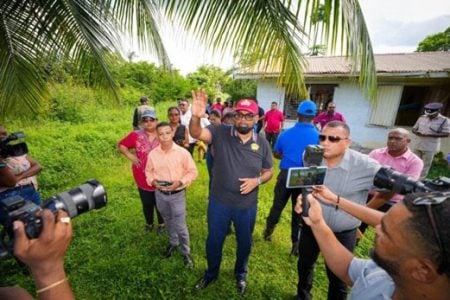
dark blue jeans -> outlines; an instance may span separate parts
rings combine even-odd
[[[25,186],[19,186],[12,188],[0,193],[0,201],[7,198],[18,195],[22,197],[24,199],[32,202],[38,205],[41,205],[41,199],[40,195],[32,185],[27,185]]]
[[[206,249],[208,268],[205,274],[205,278],[214,279],[218,277],[219,273],[222,256],[223,245],[232,221],[234,224],[237,244],[236,259],[234,271],[236,280],[246,280],[248,260],[251,251],[252,241],[252,234],[254,229],[256,216],[257,206],[256,204],[246,209],[229,207],[211,198],[210,199],[208,209],[208,235],[206,243]]]

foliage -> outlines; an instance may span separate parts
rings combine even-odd
[[[252,79],[237,79],[229,81],[226,85],[225,83],[223,90],[228,94],[229,94],[232,99],[236,101],[240,99],[245,98],[256,99],[257,83],[257,81]]]
[[[231,81],[231,77],[229,73],[223,71],[218,67],[211,65],[203,65],[198,67],[196,71],[187,75],[187,79],[190,81],[191,85],[195,88],[202,88],[206,91],[213,103],[216,97],[220,97],[224,98],[223,87]]]
[[[119,0],[115,1],[103,0],[95,1],[61,0],[39,1],[12,0],[1,2],[0,8],[0,110],[3,118],[16,107],[26,107],[35,112],[40,104],[50,97],[49,88],[41,58],[48,56],[64,57],[70,60],[86,86],[111,87],[111,97],[119,99],[118,88],[110,68],[110,63],[122,49],[123,34],[133,41],[137,40],[139,46],[155,55],[163,66],[170,65],[160,34],[160,28],[164,22],[170,22],[191,32],[212,48],[221,52],[228,50],[250,57],[262,55],[256,67],[264,72],[280,71],[279,84],[286,86],[288,90],[306,94],[302,72],[305,68],[301,49],[307,37],[300,23],[300,12],[304,12],[304,24],[316,25],[311,17],[320,0],[290,1],[267,0],[221,1],[173,0],[155,1],[139,0],[129,1]],[[358,1],[354,0],[326,1],[324,7],[324,27],[325,37],[331,40],[330,48],[335,49],[338,40],[346,54],[352,58],[355,70],[361,70],[360,83],[373,99],[375,99],[376,81],[374,62],[371,46],[364,20]],[[166,95],[157,94],[155,99],[164,99]]]
[[[449,27],[443,32],[441,32],[431,35],[428,36],[420,42],[416,50],[417,52],[436,51],[450,51],[450,27]]]

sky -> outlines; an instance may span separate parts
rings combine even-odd
[[[359,0],[361,5],[375,54],[413,52],[416,48],[419,42],[429,35],[444,31],[450,24],[450,0]],[[232,54],[215,55],[205,49],[198,40],[187,34],[182,33],[183,39],[179,40],[180,30],[166,27],[163,31],[162,35],[169,57],[174,68],[179,69],[181,73],[185,75],[196,70],[201,64],[210,64],[218,66],[227,70],[233,66]],[[148,56],[139,54],[138,60],[153,60]],[[175,42],[174,36],[177,36],[177,42]]]

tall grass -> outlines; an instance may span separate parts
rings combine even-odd
[[[132,106],[117,107],[97,104],[87,101],[84,105],[79,107],[76,113],[81,117],[81,121],[71,122],[69,117],[62,121],[57,118],[37,121],[27,120],[13,120],[4,125],[11,131],[22,130],[26,132],[31,155],[43,165],[44,169],[38,178],[44,198],[73,187],[91,178],[96,178],[106,187],[109,201],[106,208],[84,214],[74,219],[74,237],[66,257],[66,269],[73,289],[78,299],[230,299],[239,298],[235,290],[233,272],[236,248],[234,235],[229,235],[226,240],[219,280],[203,291],[194,291],[193,286],[206,268],[205,241],[207,233],[206,218],[208,178],[205,161],[198,163],[199,177],[187,190],[187,221],[191,238],[192,254],[196,265],[194,270],[185,269],[180,253],[168,259],[161,258],[161,253],[168,243],[167,235],[158,236],[154,233],[144,233],[144,220],[137,190],[131,175],[130,163],[116,151],[117,141],[131,130]],[[278,171],[275,166],[274,178],[260,188],[256,229],[253,237],[254,243],[249,265],[247,299],[289,299],[296,293],[297,271],[295,257],[290,257],[290,220],[289,204],[285,211],[270,243],[262,239],[264,224],[272,203],[273,189]],[[30,276],[23,273],[13,260],[2,260],[0,264],[0,284],[4,286],[18,285],[34,292],[34,286]],[[326,299],[327,283],[322,258],[316,268],[313,293],[316,299]],[[367,237],[359,245],[356,251],[358,256],[366,256],[372,245],[373,231],[369,230]],[[166,108],[176,103],[166,102],[155,106],[161,121],[166,119]]]

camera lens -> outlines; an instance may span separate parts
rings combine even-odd
[[[44,207],[55,212],[59,209],[65,210],[71,218],[78,216],[78,215],[93,209],[98,209],[105,206],[107,201],[107,196],[104,187],[96,180],[91,180],[68,191],[62,192],[52,197],[45,203]]]

